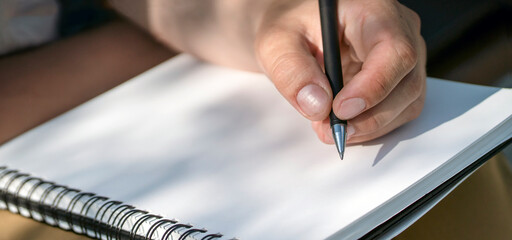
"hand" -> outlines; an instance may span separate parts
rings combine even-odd
[[[425,94],[425,71],[426,53],[424,41],[420,35],[420,20],[417,14],[396,1],[384,0],[339,0],[338,4],[340,24],[341,54],[343,69],[344,87],[331,103],[332,95],[328,81],[323,72],[323,56],[318,4],[316,0],[310,1],[275,1],[275,5],[270,5],[256,35],[256,56],[263,70],[270,78],[284,97],[301,113],[312,121],[312,125],[318,136],[325,143],[333,143],[328,117],[331,107],[339,118],[348,120],[348,142],[354,143],[374,139],[387,133],[418,116],[423,106]]]
[[[348,142],[354,143],[374,139],[387,133],[418,116],[423,106],[425,91],[425,71],[426,53],[424,41],[420,35],[420,20],[417,14],[394,0],[338,0],[344,87],[334,98],[323,70],[323,59],[320,20],[317,0],[209,0],[155,0],[136,3],[148,6],[130,6],[117,1],[112,2],[117,9],[146,28],[160,40],[175,49],[193,54],[202,59],[219,64],[248,70],[261,71],[267,74],[282,95],[303,115],[312,121],[313,128],[324,143],[333,143],[328,117],[331,107],[339,118],[348,120]],[[143,9],[148,9],[147,13],[140,13]]]

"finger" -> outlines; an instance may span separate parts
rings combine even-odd
[[[418,66],[405,77],[396,87],[389,96],[377,105],[354,118],[350,120],[350,128],[353,135],[364,135],[379,131],[393,121],[410,105],[415,101],[423,96],[425,92],[425,75],[420,66]],[[419,111],[410,114],[419,114],[421,108],[412,110]]]
[[[347,143],[357,143],[364,142],[375,139],[384,135],[390,132],[408,122],[413,120],[418,117],[420,113],[424,103],[424,97],[420,97],[422,98],[417,99],[403,111],[394,119],[386,125],[379,128],[376,131],[351,134],[351,131],[353,131],[353,125],[354,119],[348,121],[347,135],[348,133]],[[313,123],[313,127],[319,139],[323,142],[327,144],[334,144],[331,131],[330,125],[328,121],[317,121]]]
[[[368,141],[382,136],[392,131],[406,123],[416,119],[419,115],[424,104],[424,98],[420,98],[407,107],[399,116],[387,125],[374,132],[362,135],[354,135],[348,138],[347,143],[358,143]]]
[[[315,57],[311,52],[308,42],[301,33],[288,30],[283,30],[276,28],[269,31],[259,38],[256,44],[256,51],[258,60],[264,71],[273,82],[278,90],[290,103],[294,107],[303,115],[310,120],[317,121],[325,119],[329,113],[332,105],[332,92],[328,82]]]
[[[360,71],[355,74],[350,81],[345,81],[345,87],[336,97],[333,103],[334,110],[338,117],[344,119],[349,119],[376,105],[388,95],[405,75],[409,73],[418,61],[418,41],[420,37],[415,30],[416,26],[412,26],[409,22],[415,20],[410,13],[403,14],[404,11],[399,3],[394,1],[347,1],[348,6],[355,10],[341,15],[341,20],[346,25],[344,37],[344,42],[350,46],[352,59],[362,61]]]
[[[398,84],[402,78],[411,71],[417,62],[417,56],[416,49],[408,42],[402,39],[390,39],[376,44],[371,50],[364,62],[360,70],[344,87],[336,97],[333,103],[333,108],[336,115],[341,119],[350,119],[378,104],[389,95]]]
[[[327,144],[334,144],[334,140],[333,138],[329,120],[327,117],[327,119],[320,121],[314,121],[312,122],[312,126],[318,137],[321,141]]]

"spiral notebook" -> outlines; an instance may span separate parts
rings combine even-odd
[[[0,146],[0,190],[0,207],[58,227],[101,239],[344,239],[392,237],[411,224],[440,200],[493,153],[510,142],[512,135],[512,90],[464,84],[429,78],[427,82],[427,96],[424,110],[419,118],[376,140],[362,144],[348,146],[343,162],[339,160],[335,147],[319,143],[309,124],[277,92],[270,81],[262,75],[234,70],[203,63],[187,55],[180,55],[62,115],[35,128]]]

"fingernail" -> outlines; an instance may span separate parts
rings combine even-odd
[[[354,127],[350,125],[347,125],[347,140],[351,138],[352,135],[354,135],[355,131]]]
[[[342,119],[350,119],[356,116],[360,113],[365,109],[366,105],[364,100],[360,98],[352,98],[350,99],[344,100],[339,107],[337,112],[337,116]]]
[[[299,106],[304,114],[308,116],[314,116],[323,112],[325,107],[329,104],[328,94],[319,86],[315,84],[309,84],[302,88],[297,95],[297,101]]]

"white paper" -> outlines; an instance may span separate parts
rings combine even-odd
[[[124,201],[144,209],[218,232],[242,239],[317,239],[330,237],[357,238],[428,192],[479,156],[460,160],[456,155],[512,115],[512,91],[507,89],[500,89],[429,79],[425,107],[419,118],[382,138],[360,145],[348,146],[344,160],[340,161],[334,146],[321,144],[308,123],[277,92],[270,81],[261,75],[204,64],[184,54],[164,63],[100,96],[16,138],[0,147],[0,164],[66,185]],[[491,148],[512,134],[509,128],[493,137],[487,145]],[[443,164],[453,164],[446,172],[438,171]]]

